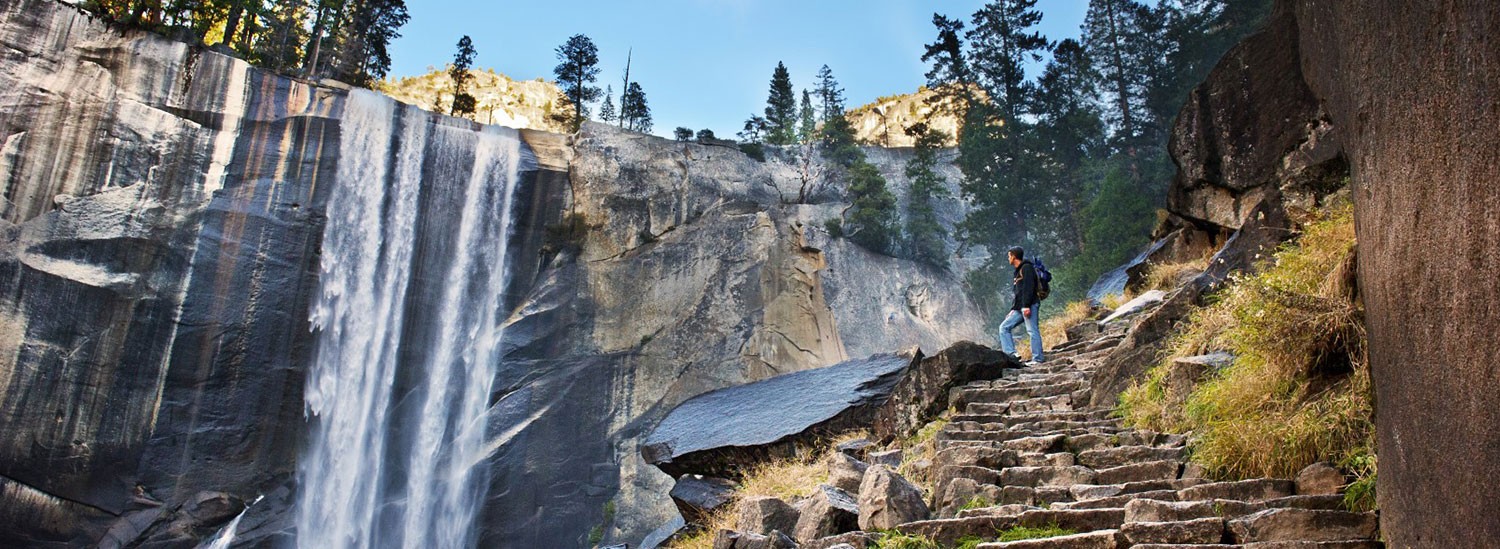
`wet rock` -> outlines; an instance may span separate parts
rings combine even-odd
[[[641,452],[648,462],[671,474],[710,474],[731,472],[739,463],[747,463],[790,447],[795,442],[867,423],[901,377],[921,356],[886,355],[847,361],[833,366],[791,373],[749,384],[718,390],[691,399],[671,411],[647,438]]]
[[[860,528],[864,530],[884,530],[892,528],[900,524],[928,519],[931,514],[923,497],[922,490],[885,465],[874,465],[866,472],[860,488],[858,504],[859,511],[858,522]]]
[[[829,485],[824,484],[819,487],[800,509],[800,517],[794,530],[796,539],[802,541],[815,540],[848,532],[858,529],[859,506],[855,499],[845,492]]]

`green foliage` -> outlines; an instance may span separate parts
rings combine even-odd
[[[967,34],[970,41],[970,65],[974,70],[975,81],[986,92],[1007,125],[1013,126],[1019,123],[1028,103],[1025,69],[1026,62],[1036,62],[1042,59],[1040,52],[1048,47],[1048,40],[1032,29],[1042,21],[1042,13],[1034,7],[1038,0],[1002,0],[987,3],[973,15],[973,29]]]
[[[816,113],[812,104],[811,93],[809,90],[803,89],[799,111],[799,122],[797,140],[802,143],[807,143],[813,141],[817,138],[817,122]]]
[[[750,158],[760,162],[765,162],[766,160],[765,150],[763,144],[752,142],[747,143],[743,143],[739,145],[739,150]]]
[[[843,226],[840,219],[835,218],[825,221],[824,228],[832,238],[841,238],[843,235]]]
[[[991,507],[995,505],[994,501],[991,500],[982,496],[976,495],[968,500],[960,507],[959,511],[985,508]]]
[[[1236,359],[1187,393],[1185,404],[1169,400],[1160,383],[1166,361],[1150,374],[1155,381],[1130,388],[1122,397],[1122,411],[1129,423],[1139,426],[1181,426],[1197,433],[1193,459],[1220,478],[1289,477],[1310,463],[1329,460],[1362,475],[1373,475],[1373,407],[1365,351],[1362,312],[1354,298],[1354,233],[1351,206],[1339,204],[1323,214],[1323,218],[1306,226],[1300,237],[1277,253],[1273,263],[1254,275],[1240,277],[1219,294],[1219,301],[1193,313],[1171,346],[1171,357],[1194,355],[1211,350],[1228,350]]]
[[[926,536],[902,533],[897,531],[886,531],[873,545],[873,549],[942,549],[941,545]]]
[[[1076,534],[1077,532],[1073,530],[1062,528],[1055,524],[1034,528],[1030,527],[1018,526],[999,532],[996,541],[1001,542],[1006,542],[1056,537]]]
[[[852,205],[846,213],[845,226],[850,240],[870,250],[889,255],[892,251],[894,232],[895,198],[886,187],[886,182],[875,167],[861,158],[852,166],[847,169],[848,192]]]
[[[916,140],[914,155],[905,168],[905,174],[911,181],[907,207],[907,223],[905,229],[904,255],[916,261],[943,268],[948,267],[948,253],[943,238],[944,230],[938,221],[934,204],[935,199],[948,195],[943,180],[936,172],[937,151],[947,139],[947,135],[939,131],[932,130],[922,122],[906,130]]]
[[[821,120],[825,125],[836,119],[843,119],[844,105],[843,89],[839,85],[828,65],[823,65],[816,76],[817,82],[814,93],[819,102],[819,111],[821,115]]]
[[[981,544],[987,542],[983,538],[971,535],[958,539],[953,549],[976,549]]]
[[[624,128],[630,130],[645,133],[651,132],[653,125],[651,113],[646,97],[639,82],[630,82],[622,99],[619,118]]]
[[[600,120],[606,122],[614,122],[618,120],[618,115],[613,98],[613,93],[612,86],[607,86],[604,95],[604,99],[600,109]]]
[[[696,138],[700,141],[704,141],[715,140],[717,139],[713,131],[709,129],[700,129],[696,134]]]
[[[767,143],[778,145],[789,145],[797,142],[797,105],[788,70],[779,61],[772,75],[767,105],[764,111],[768,128]]]
[[[674,131],[674,136],[677,141],[691,141],[694,137],[694,133],[692,129],[684,127],[677,127]]]
[[[452,64],[449,69],[449,75],[453,85],[454,96],[450,114],[454,116],[472,116],[476,109],[476,101],[474,96],[468,93],[468,87],[475,78],[470,72],[476,52],[471,39],[468,35],[464,35],[457,44],[457,51]]]
[[[570,37],[564,44],[557,47],[555,52],[560,64],[554,67],[554,73],[562,93],[572,107],[572,113],[561,112],[555,114],[575,132],[588,115],[587,103],[597,99],[602,90],[591,84],[596,81],[600,70],[597,65],[599,61],[597,47],[587,35],[578,34]]]
[[[934,94],[928,100],[937,112],[953,114],[963,118],[974,99],[972,89],[973,77],[964,54],[962,38],[964,27],[963,20],[949,18],[935,12],[932,23],[938,30],[938,37],[934,43],[926,45],[921,60],[933,66],[926,75],[928,88],[933,90]]]

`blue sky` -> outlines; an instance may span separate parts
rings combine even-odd
[[[926,66],[919,61],[924,45],[936,36],[931,21],[933,11],[966,18],[985,3],[981,0],[655,0],[639,2],[592,0],[552,1],[412,0],[407,3],[411,19],[392,48],[392,76],[416,75],[451,61],[459,37],[470,34],[477,50],[476,68],[491,68],[519,79],[552,78],[556,47],[577,32],[588,35],[600,48],[600,87],[610,83],[618,94],[627,52],[633,47],[632,80],[640,82],[646,92],[658,135],[670,135],[674,127],[709,128],[724,137],[733,137],[747,117],[764,109],[771,74],[778,60],[786,64],[798,89],[809,87],[819,66],[828,64],[845,89],[849,107],[865,104],[880,96],[910,92],[925,82]],[[1088,0],[1040,0],[1044,18],[1039,30],[1053,40],[1078,36]]]

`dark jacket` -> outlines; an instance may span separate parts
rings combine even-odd
[[[1034,307],[1039,303],[1037,296],[1038,283],[1035,269],[1031,261],[1023,260],[1015,270],[1013,281],[1014,296],[1012,310],[1019,311],[1023,308]]]

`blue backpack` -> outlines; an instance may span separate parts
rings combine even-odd
[[[1032,261],[1037,277],[1038,283],[1036,293],[1038,301],[1045,300],[1050,294],[1050,282],[1053,276],[1047,268],[1039,258],[1033,258]]]

